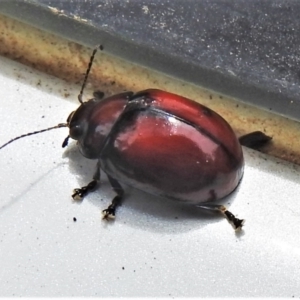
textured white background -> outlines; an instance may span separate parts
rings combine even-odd
[[[72,203],[71,196],[72,189],[88,182],[93,174],[95,162],[84,159],[77,151],[74,142],[65,151],[60,146],[67,133],[67,129],[63,128],[17,141],[0,151],[0,296],[189,296],[234,297],[271,296],[300,297],[300,185],[299,167],[275,159],[251,150],[244,150],[246,163],[244,178],[237,191],[225,200],[233,205],[229,208],[240,217],[247,219],[243,234],[236,235],[225,219],[210,215],[203,215],[200,211],[129,189],[124,205],[119,210],[115,222],[107,224],[101,220],[101,210],[107,207],[114,194],[111,190],[105,176],[102,177],[102,186],[100,190],[90,195],[80,204]],[[77,96],[79,87],[70,85],[0,57],[0,117],[1,121],[0,144],[18,135],[55,125],[65,121],[71,111],[77,108]],[[71,94],[66,99],[63,94]],[[73,217],[77,217],[77,222],[73,222]]]

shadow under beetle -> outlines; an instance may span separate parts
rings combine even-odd
[[[131,92],[126,92],[102,99],[103,94],[99,92],[94,93],[94,97],[86,102],[82,100],[83,93],[98,47],[93,51],[78,98],[80,105],[78,109],[70,114],[66,123],[61,123],[56,126],[22,135],[11,140],[0,147],[0,150],[17,139],[57,128],[69,127],[69,134],[61,146],[67,146],[69,138],[76,140],[81,154],[87,158],[97,160],[97,167],[92,181],[82,188],[75,189],[72,196],[74,200],[80,200],[96,188],[100,180],[100,170],[105,172],[116,195],[107,209],[103,210],[104,219],[114,218],[116,209],[121,203],[124,192],[120,182],[152,194],[158,195],[190,204],[200,208],[219,212],[226,217],[236,231],[241,229],[245,221],[237,218],[222,205],[211,203],[228,195],[236,189],[243,175],[244,165],[243,153],[241,145],[256,148],[272,139],[259,131],[248,134],[238,139],[230,126],[220,115],[208,108],[189,99],[167,92],[155,89],[144,90],[135,94]]]

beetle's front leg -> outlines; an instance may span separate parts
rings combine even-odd
[[[93,180],[83,187],[74,189],[73,192],[72,196],[73,200],[79,201],[83,199],[88,193],[94,191],[99,184],[100,180],[100,161],[97,162],[96,170],[93,177]]]
[[[116,218],[115,217],[115,212],[117,207],[121,205],[123,196],[124,195],[124,191],[122,187],[119,182],[110,176],[108,174],[108,178],[113,189],[117,194],[113,199],[111,204],[108,207],[108,208],[102,211],[103,215],[103,219],[107,220]]]

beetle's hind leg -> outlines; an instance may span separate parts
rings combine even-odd
[[[233,214],[229,211],[227,209],[225,206],[216,204],[198,204],[197,207],[202,208],[208,210],[216,211],[221,213],[228,221],[236,231],[237,231],[241,230],[243,225],[244,225],[245,221],[244,219],[239,219]]]
[[[78,201],[82,200],[88,193],[94,191],[97,187],[99,185],[100,179],[100,162],[98,161],[96,168],[96,170],[93,176],[93,180],[83,187],[74,189],[73,192],[72,196],[73,200]]]
[[[272,137],[268,136],[262,132],[260,131],[257,131],[241,136],[239,139],[240,144],[243,146],[257,150],[261,147],[265,145],[271,141]]]
[[[124,191],[122,187],[119,182],[115,179],[108,175],[108,178],[113,189],[117,194],[113,199],[111,203],[108,207],[108,208],[102,211],[103,215],[103,219],[107,220],[112,219],[116,218],[115,217],[116,208],[121,205],[123,196],[124,195]]]

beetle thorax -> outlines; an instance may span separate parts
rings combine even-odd
[[[80,106],[70,117],[69,123],[70,135],[71,138],[78,141],[79,148],[82,155],[90,159],[97,159],[100,155],[106,140],[114,124],[123,110],[127,102],[127,99],[114,97],[112,97],[102,100],[98,100],[92,99],[80,105]]]

